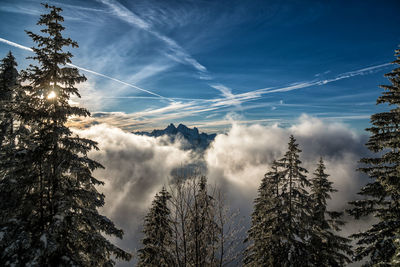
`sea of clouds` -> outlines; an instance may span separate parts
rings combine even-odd
[[[225,192],[227,204],[233,209],[239,209],[247,225],[260,182],[273,160],[281,158],[286,151],[290,134],[294,135],[302,151],[301,160],[311,176],[320,157],[324,159],[330,178],[338,192],[333,194],[328,209],[342,211],[348,207],[348,202],[357,198],[357,191],[369,180],[366,176],[356,170],[359,165],[358,160],[369,153],[365,146],[368,137],[353,130],[345,124],[326,122],[303,114],[293,126],[284,129],[277,125],[265,126],[255,124],[248,126],[232,123],[232,127],[227,133],[217,135],[210,147],[201,155],[183,149],[183,144],[178,140],[173,143],[162,137],[156,138],[136,135],[105,124],[96,125],[86,129],[74,130],[78,135],[97,141],[100,150],[90,152],[89,156],[104,165],[105,169],[96,170],[94,175],[106,183],[98,189],[106,195],[106,204],[100,211],[126,232],[123,240],[112,240],[124,249],[134,252],[140,245],[142,223],[153,197],[163,186],[167,186],[171,179],[171,171],[182,166],[201,160],[205,167],[210,184],[218,185]],[[343,229],[342,234],[347,235],[358,231],[368,225],[368,220],[355,221],[348,217],[344,218],[350,222]]]

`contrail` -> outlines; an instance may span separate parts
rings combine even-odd
[[[176,56],[172,58],[176,61],[190,65],[199,71],[203,73],[207,73],[207,68],[201,64],[181,47],[177,42],[153,29],[152,30],[152,26],[153,25],[142,19],[134,13],[119,3],[117,2],[106,0],[98,0],[102,3],[106,5],[113,10],[118,17],[122,20],[131,24],[151,34],[165,43],[166,43],[171,52]]]
[[[174,102],[174,100],[160,95],[156,93],[150,91],[139,87],[128,83],[109,76],[90,70],[73,64],[67,63],[66,65],[70,66],[89,73],[105,78],[109,79],[122,84],[133,88],[147,93],[158,97],[169,101]],[[29,51],[33,51],[32,48],[7,40],[2,38],[0,38],[0,42],[4,43],[17,48]]]
[[[156,93],[154,93],[150,91],[139,87],[125,82],[109,76],[81,67],[77,66],[73,64],[67,63],[67,65],[95,75],[109,79],[114,81],[125,85],[136,89],[147,93],[158,97],[164,99],[174,102],[175,101],[171,99],[160,95]]]
[[[0,42],[2,42],[11,46],[25,50],[32,51],[34,51],[31,48],[24,46],[8,40],[1,38],[0,37]]]

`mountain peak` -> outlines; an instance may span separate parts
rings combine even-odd
[[[191,134],[198,135],[199,133],[198,128],[195,127],[192,129],[183,124],[179,124],[177,128],[176,129],[183,134]]]
[[[150,136],[157,137],[166,135],[170,137],[171,141],[174,141],[178,137],[182,138],[187,141],[188,145],[186,148],[193,149],[206,149],[208,146],[214,139],[216,135],[214,134],[210,134],[203,133],[199,134],[198,128],[194,127],[195,128],[190,128],[183,124],[179,124],[177,128],[172,122],[164,130],[154,129],[151,133],[147,132],[136,132],[135,134]]]
[[[173,123],[170,124],[170,125],[163,130],[164,131],[168,134],[172,134],[176,133],[177,129]],[[155,130],[152,132],[156,131],[158,130]]]
[[[170,123],[167,127],[166,129],[171,128],[172,129],[176,129],[175,125],[172,123]]]
[[[188,127],[180,123],[177,128],[180,129],[190,129]]]

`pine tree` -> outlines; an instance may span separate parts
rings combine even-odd
[[[294,137],[290,135],[290,140],[288,145],[288,149],[283,158],[278,161],[274,162],[273,167],[271,172],[267,174],[260,187],[259,196],[255,202],[255,208],[252,217],[252,227],[249,232],[249,241],[253,242],[247,250],[245,254],[245,264],[251,266],[310,266],[310,260],[308,250],[308,243],[310,236],[311,212],[310,197],[306,189],[310,184],[306,176],[307,170],[301,166],[301,162],[299,158],[300,151]]]
[[[355,259],[360,260],[364,258],[368,258],[366,266],[378,265],[381,266],[390,266],[390,262],[395,254],[396,247],[394,243],[394,236],[400,231],[400,114],[400,67],[397,67],[385,75],[391,83],[391,85],[381,85],[384,90],[377,100],[377,104],[386,104],[393,108],[385,112],[377,113],[371,116],[372,127],[366,129],[371,135],[366,145],[372,152],[376,153],[376,157],[364,158],[360,162],[365,164],[360,170],[368,175],[373,180],[362,188],[359,194],[365,197],[364,199],[352,202],[353,208],[348,212],[357,219],[363,216],[373,215],[378,221],[367,230],[351,236],[358,240]],[[395,51],[396,60],[392,63],[400,66],[400,48]]]
[[[14,148],[13,150],[14,140],[13,125],[14,117],[13,111],[14,93],[15,87],[18,86],[17,80],[18,72],[16,68],[17,64],[14,57],[10,51],[5,58],[1,60],[0,67],[0,212],[0,229],[4,228],[4,223],[8,220],[10,215],[8,211],[10,206],[7,202],[7,198],[10,198],[11,194],[9,190],[13,178],[11,174],[11,168],[12,160],[10,156],[14,154]]]
[[[350,258],[346,255],[352,255],[350,240],[335,234],[335,231],[340,231],[340,226],[344,225],[344,222],[339,219],[344,214],[340,212],[327,211],[327,200],[331,198],[330,194],[338,191],[332,188],[332,182],[328,180],[329,175],[325,173],[325,166],[321,157],[311,182],[312,218],[312,233],[310,241],[311,248],[309,252],[311,255],[312,261],[315,266],[343,266],[347,263],[351,262]]]
[[[282,219],[281,212],[281,198],[279,186],[281,177],[278,169],[278,165],[276,161],[274,161],[271,168],[272,170],[265,175],[258,190],[258,197],[255,199],[254,210],[252,214],[252,225],[248,232],[248,236],[245,242],[252,242],[245,251],[244,266],[279,266],[281,259],[281,253],[283,249],[281,240],[284,239],[285,233],[281,232]]]
[[[13,120],[14,122],[13,113],[13,109],[15,98],[15,93],[16,89],[19,85],[18,80],[18,72],[16,68],[17,64],[14,57],[10,51],[5,58],[1,60],[0,67],[0,132],[0,143],[1,147],[7,145],[6,139],[8,139],[8,143],[13,142],[12,135],[13,137]]]
[[[80,96],[75,85],[87,79],[80,75],[77,69],[65,66],[71,62],[72,53],[64,51],[65,47],[78,47],[76,42],[62,36],[64,28],[61,24],[64,20],[60,13],[62,9],[44,4],[49,13],[42,15],[37,24],[44,27],[41,31],[44,35],[26,32],[38,46],[32,48],[35,54],[32,58],[38,65],[30,65],[28,69],[22,73],[23,80],[30,85],[23,87],[29,100],[22,103],[20,116],[21,123],[30,129],[29,138],[22,152],[24,164],[15,177],[19,189],[14,198],[16,202],[13,223],[2,229],[3,236],[7,241],[2,249],[0,265],[69,266],[111,266],[115,264],[111,257],[128,261],[132,256],[111,243],[101,233],[122,238],[123,231],[115,227],[113,222],[98,213],[98,208],[104,205],[104,195],[98,192],[95,186],[104,184],[92,176],[92,171],[103,166],[87,157],[87,153],[92,149],[97,149],[97,144],[93,141],[75,136],[66,125],[69,116],[90,116],[86,109],[69,105],[69,100],[72,95]]]
[[[168,202],[170,201],[171,195],[163,188],[155,197],[149,212],[146,216],[143,231],[146,237],[142,240],[143,248],[138,251],[139,262],[137,266],[174,266],[175,262],[173,252],[173,243],[172,236],[173,232],[172,227],[172,222],[170,218],[170,210],[168,207]]]
[[[30,132],[20,121],[21,108],[27,101],[26,96],[19,83],[18,71],[16,69],[17,64],[11,52],[1,61],[0,74],[0,122],[1,128],[0,139],[1,143],[0,150],[0,264],[4,265],[8,265],[21,262],[27,247],[30,242],[30,236],[27,230],[27,221],[21,220],[23,212],[31,209],[31,205],[21,205],[21,199],[25,198],[26,194],[30,189],[27,185],[26,180],[29,175],[29,160],[26,156],[26,148],[28,148]],[[26,198],[26,202],[31,201]]]
[[[5,178],[10,171],[10,166],[15,146],[15,129],[14,124],[16,117],[16,101],[18,92],[20,88],[18,79],[19,75],[16,68],[17,64],[14,57],[10,51],[6,57],[1,60],[0,67],[0,179]]]
[[[306,176],[307,170],[301,166],[302,163],[299,158],[299,153],[301,152],[295,139],[291,134],[288,145],[288,149],[283,158],[278,161],[278,165],[281,169],[281,186],[282,209],[281,213],[283,225],[281,231],[286,234],[283,244],[283,252],[284,256],[281,263],[282,265],[295,266],[309,266],[309,261],[307,247],[311,220],[310,213],[310,198],[306,188],[310,183]]]

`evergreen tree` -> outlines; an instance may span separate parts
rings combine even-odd
[[[0,161],[0,179],[4,179],[10,171],[10,166],[14,152],[15,144],[15,129],[14,124],[16,116],[16,100],[19,87],[18,72],[16,68],[17,64],[14,57],[10,51],[5,58],[1,60],[0,67]]]
[[[248,237],[244,242],[252,242],[245,251],[244,266],[279,266],[281,259],[281,253],[283,249],[281,240],[284,239],[285,233],[281,232],[282,219],[281,212],[281,198],[279,186],[281,177],[278,169],[278,165],[276,161],[274,161],[271,168],[272,170],[265,175],[258,190],[258,196],[254,202],[254,210],[252,214],[252,225],[248,232]]]
[[[350,240],[335,234],[335,231],[340,231],[340,226],[344,225],[344,222],[339,219],[344,214],[340,212],[327,211],[327,200],[331,198],[330,194],[337,191],[332,186],[332,182],[328,180],[329,175],[325,173],[325,166],[321,157],[317,168],[311,181],[312,219],[312,233],[310,241],[311,248],[309,252],[311,255],[313,264],[316,266],[343,266],[351,261],[346,254],[351,255],[352,252],[350,244],[349,246]]]
[[[173,252],[173,243],[172,236],[173,232],[172,227],[172,222],[170,218],[170,210],[168,207],[168,202],[172,196],[163,188],[160,193],[156,195],[149,212],[145,217],[144,230],[145,238],[141,241],[144,247],[138,251],[138,255],[139,259],[138,266],[174,266],[175,264]]]
[[[21,214],[31,209],[31,205],[21,205],[21,199],[25,198],[28,203],[30,200],[26,198],[26,193],[30,190],[26,183],[29,173],[29,160],[26,156],[26,150],[29,145],[29,141],[30,131],[20,122],[22,107],[28,101],[24,92],[20,86],[18,72],[16,69],[17,64],[11,52],[1,61],[0,70],[0,123],[1,127],[0,134],[0,239],[0,265],[8,265],[21,262],[26,255],[26,249],[30,241],[30,236],[27,230],[27,222],[23,220]]]
[[[310,198],[306,188],[310,183],[306,176],[307,170],[301,166],[301,162],[299,158],[299,153],[301,152],[295,139],[291,134],[288,146],[288,150],[282,159],[278,160],[278,165],[281,169],[280,173],[282,177],[280,186],[281,190],[282,208],[281,212],[282,220],[282,227],[281,231],[286,235],[282,241],[283,245],[283,255],[281,263],[284,266],[309,266],[309,255],[307,245],[310,233],[311,213]]]
[[[69,46],[78,47],[77,43],[62,36],[63,26],[63,18],[60,14],[62,9],[44,4],[49,13],[42,15],[37,24],[44,27],[41,31],[44,35],[26,32],[38,46],[32,48],[35,54],[32,58],[39,66],[31,65],[22,74],[23,80],[30,84],[23,89],[30,101],[22,102],[20,118],[22,124],[27,125],[30,131],[29,138],[22,152],[24,164],[16,174],[15,178],[18,189],[14,196],[15,208],[13,222],[2,228],[2,236],[7,242],[2,243],[0,265],[23,266],[27,265],[40,266],[111,266],[115,263],[110,256],[127,261],[132,256],[111,243],[101,233],[122,238],[123,231],[116,228],[112,221],[98,213],[98,208],[104,205],[104,195],[98,192],[95,186],[104,184],[92,176],[92,171],[103,166],[86,156],[91,149],[97,149],[97,144],[93,141],[75,136],[66,125],[69,116],[90,116],[89,112],[83,108],[71,106],[68,101],[73,94],[79,97],[78,89],[74,85],[87,79],[80,75],[77,69],[65,66],[71,62],[72,53],[62,50]]]
[[[382,85],[384,92],[377,98],[377,104],[386,104],[393,108],[385,112],[378,113],[371,116],[372,127],[367,129],[371,134],[370,138],[366,145],[372,152],[376,153],[376,157],[364,158],[360,162],[365,164],[360,170],[368,175],[373,180],[362,188],[359,194],[365,197],[364,199],[352,202],[353,208],[348,212],[357,219],[363,216],[373,215],[378,221],[367,230],[353,235],[351,237],[358,239],[355,259],[360,260],[364,258],[368,258],[366,266],[378,265],[381,266],[389,266],[392,259],[395,253],[396,247],[394,243],[396,233],[400,231],[400,114],[400,67],[398,66],[385,76],[391,81],[391,85]],[[400,66],[400,48],[395,51],[396,60],[392,63]]]
[[[306,189],[310,184],[306,176],[307,170],[301,166],[301,162],[299,158],[300,151],[294,137],[290,135],[290,140],[288,145],[288,149],[283,158],[278,161],[274,162],[273,167],[271,172],[267,174],[260,187],[259,192],[259,196],[255,202],[255,208],[252,217],[252,227],[249,232],[249,241],[253,242],[246,251],[245,256],[245,264],[251,266],[310,266],[311,262],[309,257],[308,246],[310,235],[311,214],[310,197]]]
[[[13,107],[15,103],[15,93],[16,89],[19,85],[18,80],[18,72],[16,68],[17,64],[14,57],[10,51],[5,58],[1,60],[0,67],[0,132],[0,144],[2,148],[7,144],[7,140],[8,138],[8,143],[13,142],[13,120],[14,122],[13,113]]]

